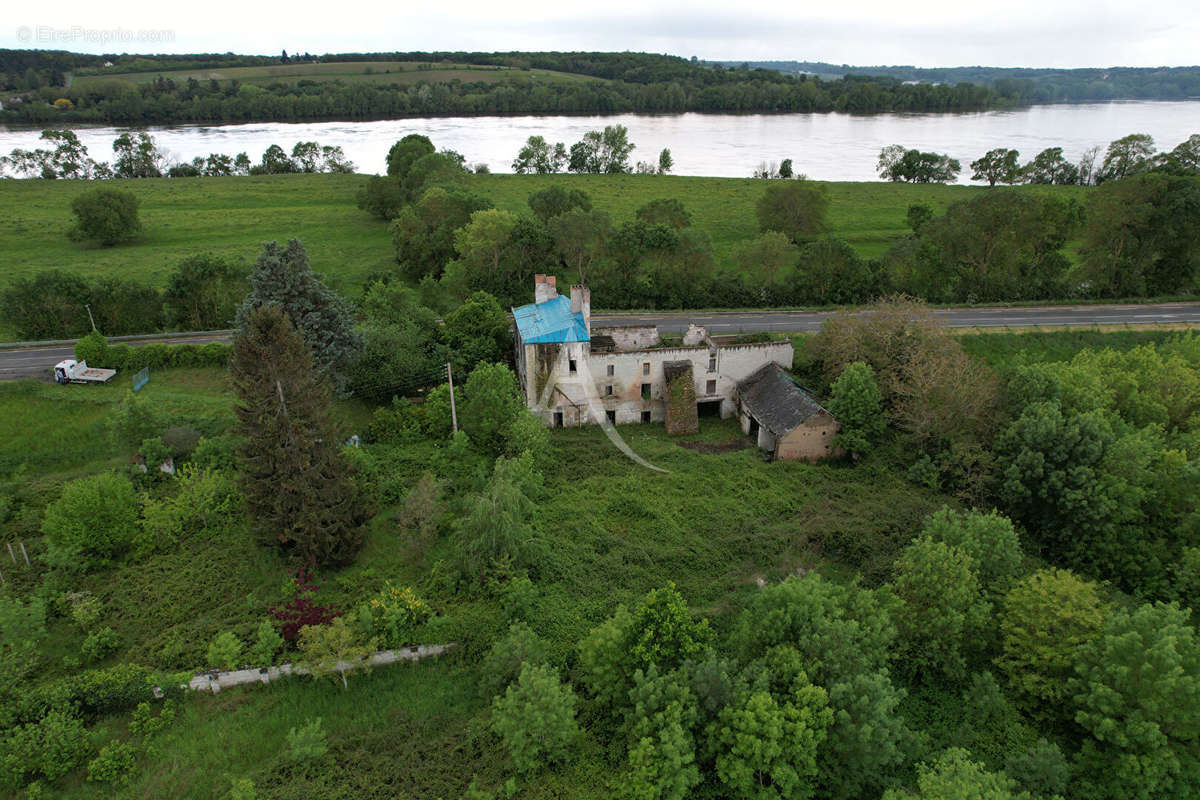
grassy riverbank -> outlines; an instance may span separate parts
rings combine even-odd
[[[139,198],[144,232],[135,244],[106,248],[75,243],[65,237],[73,222],[70,207],[72,198],[93,186],[73,181],[9,180],[0,181],[0,248],[5,264],[0,285],[48,269],[64,269],[90,278],[119,277],[161,286],[179,261],[195,253],[208,251],[254,261],[264,241],[300,237],[306,244],[313,267],[344,292],[359,286],[368,275],[394,267],[394,252],[386,224],[357,209],[354,197],[367,178],[360,175],[279,175],[252,177],[110,181],[104,185],[129,190]],[[632,218],[637,208],[656,198],[680,198],[693,216],[693,225],[711,235],[719,263],[728,265],[736,245],[757,235],[755,204],[766,186],[762,180],[664,176],[515,175],[499,174],[466,177],[470,187],[507,211],[523,212],[529,194],[553,184],[585,190],[617,225]],[[850,242],[866,258],[878,257],[909,232],[905,217],[910,204],[923,203],[941,213],[949,203],[986,190],[980,187],[863,182],[830,184],[830,233]],[[1025,191],[1052,191],[1070,196],[1086,191],[1078,187],[1044,187]]]

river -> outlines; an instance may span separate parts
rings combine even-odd
[[[952,114],[894,114],[854,115],[837,113],[720,115],[708,114],[423,118],[364,122],[262,123],[211,126],[192,125],[150,129],[160,148],[177,162],[217,152],[233,155],[244,150],[255,163],[270,144],[279,144],[289,151],[297,140],[340,146],[361,172],[383,172],[387,149],[398,139],[411,132],[428,135],[437,147],[457,150],[471,163],[484,163],[496,172],[510,172],[513,159],[529,135],[538,135],[571,146],[587,131],[614,124],[625,125],[636,148],[631,159],[656,162],[661,148],[671,148],[676,174],[747,178],[760,163],[792,158],[795,171],[820,180],[861,181],[877,179],[875,165],[880,148],[892,143],[950,154],[964,165],[960,182],[969,183],[969,163],[993,147],[1017,148],[1024,162],[1046,147],[1062,147],[1065,156],[1076,162],[1084,151],[1131,133],[1150,133],[1160,150],[1169,150],[1200,129],[1200,101],[1152,101],[1036,106],[1023,109]],[[125,128],[74,126],[94,160],[111,160],[111,143]],[[0,127],[0,153],[38,147],[39,130]]]

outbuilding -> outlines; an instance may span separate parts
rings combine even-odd
[[[789,374],[775,363],[768,363],[737,384],[736,399],[739,418],[744,432],[755,438],[757,445],[770,454],[773,460],[799,460],[812,461],[840,455],[841,451],[833,446],[832,440],[842,425],[806,391],[796,384]]]

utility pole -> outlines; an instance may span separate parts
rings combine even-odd
[[[88,313],[90,322],[91,322],[92,331],[95,332],[97,331],[92,314],[90,308],[90,304],[85,304],[85,307]]]
[[[457,432],[457,423],[455,403],[451,364],[447,363],[446,365],[450,392],[450,397],[452,417],[452,424],[454,432]]]

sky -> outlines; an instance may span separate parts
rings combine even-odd
[[[45,6],[27,3],[6,12],[0,35],[0,48],[61,49],[92,53],[125,52],[155,53],[220,52],[275,54],[283,50],[312,53],[429,50],[582,50],[654,52],[712,60],[804,60],[856,65],[1083,67],[1196,65],[1200,60],[1200,15],[1195,0],[1154,0],[1146,5],[1108,0],[1012,0],[999,4],[978,4],[956,0],[845,0],[806,3],[795,0],[759,0],[753,4],[714,0],[606,0],[599,2],[532,0],[413,0],[322,2],[299,0],[280,5],[214,0],[198,5],[142,0],[102,3],[66,0]]]

